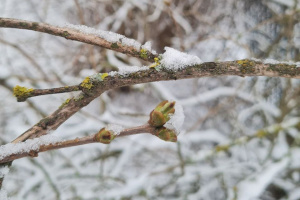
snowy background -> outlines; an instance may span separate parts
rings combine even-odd
[[[169,143],[147,134],[118,138],[109,145],[93,144],[41,153],[37,159],[25,158],[15,161],[10,169],[2,170],[0,175],[6,174],[3,189],[11,199],[63,199],[114,199],[131,200],[164,199],[213,200],[300,199],[300,118],[300,81],[293,79],[258,77],[235,77],[227,76],[142,84],[106,92],[68,120],[52,134],[63,139],[69,139],[92,134],[110,123],[130,127],[146,123],[149,113],[161,100],[172,99],[182,104],[186,118],[177,143]],[[115,32],[137,40],[142,44],[151,41],[153,50],[164,54],[164,47],[170,47],[199,57],[204,61],[223,61],[247,58],[272,59],[287,61],[300,61],[300,0],[182,0],[131,0],[125,1],[91,0],[45,1],[33,0],[24,1],[10,0],[0,0],[0,16],[48,23],[64,27],[68,24],[85,25],[96,29]],[[52,113],[68,98],[72,97],[77,93],[53,95],[31,98],[19,104],[12,94],[12,88],[16,85],[38,88],[50,88],[78,84],[87,76],[97,73],[109,72],[123,67],[140,66],[150,64],[125,55],[90,45],[31,31],[0,28],[0,143],[5,144],[11,141],[35,124],[42,118]]]

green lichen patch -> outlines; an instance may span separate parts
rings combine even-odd
[[[240,68],[240,71],[244,74],[254,73],[255,71],[255,62],[247,59],[243,59],[245,60],[240,60],[236,61]]]
[[[145,49],[141,49],[140,52],[140,57],[144,59],[147,59],[148,55],[147,50]]]
[[[70,36],[70,33],[67,31],[63,31],[62,36],[66,38]]]
[[[112,49],[116,49],[119,48],[119,47],[117,43],[112,43],[111,46]]]
[[[230,146],[228,145],[219,145],[215,147],[215,151],[217,152],[228,151]]]
[[[58,108],[61,108],[68,104],[70,101],[69,97],[65,102],[63,102],[61,106]]]
[[[89,90],[93,87],[93,84],[90,78],[91,77],[86,77],[80,85],[81,87]]]
[[[201,72],[205,72],[209,73],[213,75],[219,75],[227,73],[228,69],[227,66],[221,65],[215,62],[209,62],[201,64],[199,68],[198,68]]]
[[[19,22],[19,26],[23,28],[28,28],[29,26],[29,24],[25,22]]]
[[[92,80],[95,84],[99,84],[101,81],[105,81],[103,80],[108,76],[110,75],[107,73],[100,73],[90,76],[90,83]]]
[[[267,136],[268,132],[263,130],[260,130],[256,132],[255,136],[259,138],[263,138]]]
[[[31,92],[35,89],[30,88],[22,87],[18,85],[16,85],[13,89],[13,94],[16,98],[17,96],[18,101],[23,101],[27,99],[31,94]]]
[[[300,67],[299,69],[296,65],[282,64],[268,64],[269,66],[267,67],[267,71],[272,71],[276,72],[280,75],[287,75],[292,76],[290,77],[296,76],[300,74]]]
[[[85,95],[81,94],[75,98],[74,101],[77,102],[83,99],[85,97],[83,96]]]
[[[36,30],[39,25],[37,22],[33,22],[31,28],[35,30]]]

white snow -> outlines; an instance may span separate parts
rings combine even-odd
[[[7,192],[6,191],[2,189],[1,191],[0,189],[0,199],[3,200],[9,200],[8,195],[7,197]]]
[[[0,170],[0,178],[4,177],[7,173],[8,175],[9,169],[9,167],[7,166],[3,166],[5,167],[1,167]]]
[[[167,128],[175,131],[177,135],[179,134],[184,121],[185,116],[183,111],[183,107],[177,102],[175,104],[175,113],[172,115],[170,115],[170,120],[166,122],[167,123],[163,126]]]
[[[290,8],[292,8],[294,6],[295,2],[294,0],[272,0],[275,2],[279,4],[285,5],[286,6]]]
[[[276,163],[273,163],[266,167],[260,172],[254,175],[239,183],[237,187],[238,197],[239,200],[250,200],[258,198],[262,193],[265,189],[276,176],[279,173],[287,166],[288,162],[288,158],[285,158],[280,161]]]
[[[293,65],[297,65],[295,66],[300,67],[300,62],[286,61],[280,61],[272,59],[266,59],[262,62],[265,64],[275,64],[273,65],[278,64],[282,64]]]
[[[109,124],[104,128],[106,129],[113,132],[115,135],[119,135],[120,133],[120,132],[125,128],[119,125],[113,124]]]
[[[38,151],[41,145],[47,145],[55,143],[62,141],[61,139],[55,136],[51,135],[47,135],[32,139],[27,140],[24,142],[13,144],[15,143],[9,143],[5,145],[0,146],[0,160],[4,158],[13,154],[24,153],[32,151],[30,150],[37,151]]]
[[[113,43],[120,42],[124,45],[133,47],[138,50],[140,50],[141,44],[137,41],[133,39],[128,38],[123,35],[108,31],[98,30],[94,28],[88,27],[83,25],[79,25],[67,24],[64,26],[67,28],[73,29],[85,34],[89,34],[94,35],[106,40],[107,41]]]
[[[10,75],[11,77],[11,73],[9,69],[4,66],[0,66],[0,79],[5,79],[9,77]]]
[[[118,74],[119,75],[123,76],[127,76],[132,73],[139,72],[137,71],[142,71],[149,70],[149,67],[145,66],[140,67],[136,66],[127,67],[123,66],[121,67],[119,67],[119,71],[113,71],[108,73],[110,76],[114,76]]]
[[[158,53],[154,50],[152,50],[152,43],[149,41],[147,41],[143,46],[142,44],[142,49],[145,49],[150,52],[154,54],[156,54]]]
[[[186,67],[203,63],[203,61],[198,57],[194,55],[190,55],[188,54],[169,47],[165,47],[165,52],[162,56],[162,60],[160,62],[164,67],[170,70],[177,71]]]

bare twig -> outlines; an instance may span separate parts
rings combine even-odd
[[[137,49],[132,46],[125,45],[120,42],[113,43],[95,35],[83,33],[73,29],[62,27],[55,26],[44,23],[35,22],[17,19],[5,18],[0,18],[0,27],[9,28],[25,29],[40,32],[46,33],[57,36],[67,38],[65,39],[73,40],[94,45],[102,47],[107,49],[111,49],[115,51],[139,58],[146,61],[153,62],[155,57],[158,56],[150,52],[145,50],[142,54],[139,49]]]
[[[80,86],[68,86],[55,88],[45,89],[30,89],[22,87],[21,87],[17,85],[14,89],[14,94],[17,98],[17,99],[18,102],[22,102],[31,97],[39,96],[44,95],[53,94],[64,93],[68,92],[81,91]],[[24,90],[27,90],[27,92],[24,92]]]
[[[21,152],[9,155],[5,157],[4,157],[0,160],[0,164],[4,163],[18,159],[25,157],[37,157],[39,152],[44,152],[52,150],[59,149],[76,146],[93,143],[98,143],[97,136],[99,132],[98,133],[80,138],[75,138],[77,139],[63,141],[51,144],[45,145],[41,145],[38,150],[32,150],[28,152]],[[155,135],[155,132],[156,128],[147,124],[145,125],[139,126],[125,129],[121,131],[119,135],[116,135],[116,137],[122,137],[136,134],[145,133],[149,133]]]

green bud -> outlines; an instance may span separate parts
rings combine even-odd
[[[157,106],[150,114],[150,119],[148,122],[151,126],[158,127],[160,127],[164,125],[170,118],[170,114],[174,114],[175,110],[174,105],[175,107],[175,102],[170,102],[166,100],[164,101],[163,101],[159,104]]]
[[[159,138],[165,141],[172,142],[177,142],[177,136],[174,130],[168,129],[164,127],[160,127],[162,128],[156,129],[155,135]]]
[[[104,128],[102,128],[97,134],[95,137],[95,139],[96,141],[101,143],[108,144],[115,138],[115,136],[112,131],[107,130]]]

